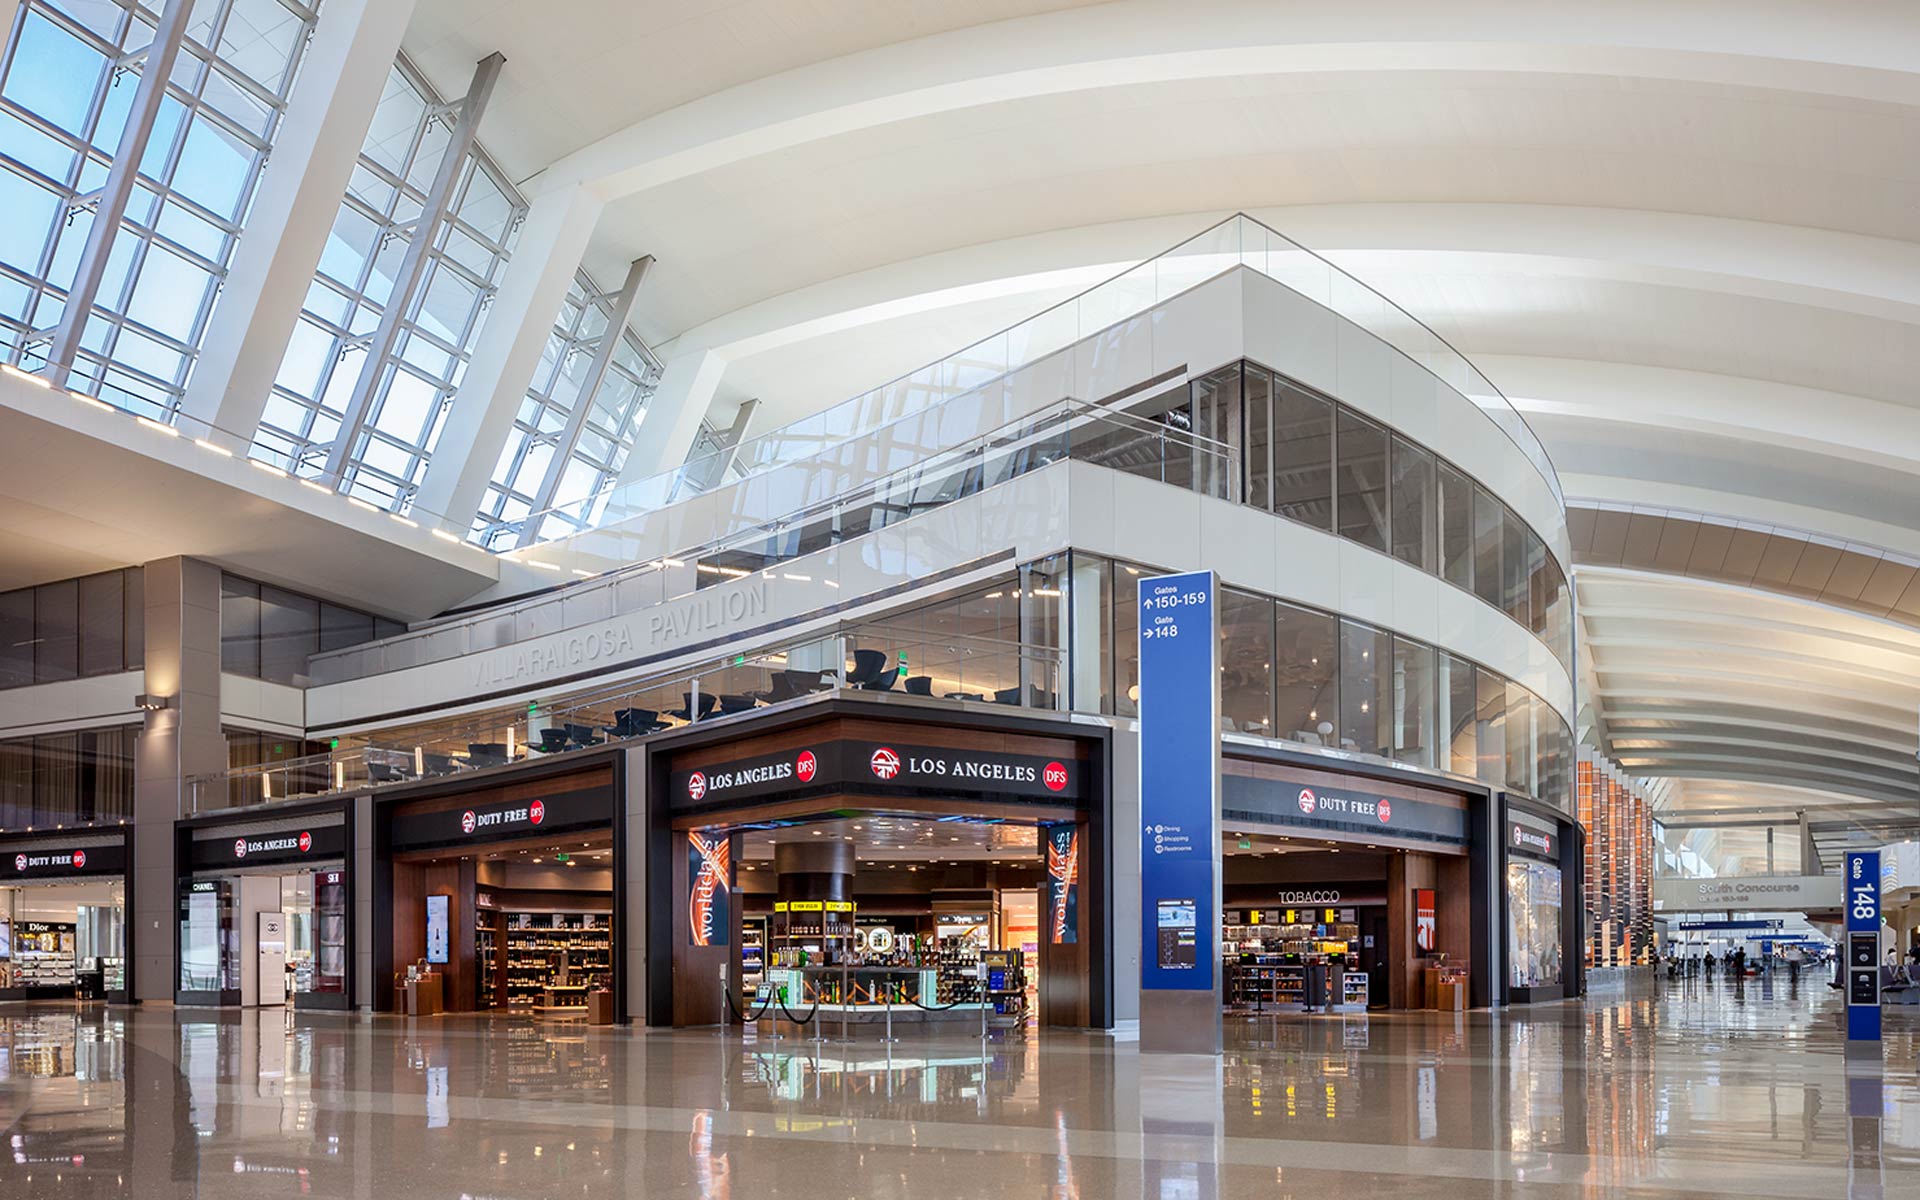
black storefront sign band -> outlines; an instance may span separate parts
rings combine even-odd
[[[1228,773],[1222,781],[1223,817],[1318,831],[1329,831],[1370,836],[1388,836],[1464,846],[1469,842],[1469,826],[1465,808],[1407,798],[1343,785],[1334,789],[1302,778],[1256,778]]]
[[[334,825],[309,828],[293,828],[274,832],[212,837],[192,842],[191,869],[199,871],[343,859],[347,850],[344,826]]]
[[[1508,823],[1508,847],[1510,851],[1551,862],[1558,862],[1558,844],[1556,835],[1519,821],[1510,819]]]
[[[39,846],[0,852],[0,881],[93,877],[124,874],[125,864],[124,842],[87,846]]]
[[[1083,766],[1075,759],[923,746],[898,742],[830,741],[777,753],[674,771],[669,778],[669,806],[677,811],[722,807],[733,802],[802,792],[854,791],[871,794],[915,794],[931,792],[1082,803],[1085,791]]]
[[[461,845],[490,840],[575,831],[584,828],[609,825],[612,819],[611,792],[603,787],[514,801],[499,801],[425,812],[399,812],[391,819],[390,846],[395,851]]]

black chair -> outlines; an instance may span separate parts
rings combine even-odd
[[[656,711],[636,708],[618,709],[615,713],[615,724],[603,729],[612,737],[622,739],[641,737],[663,728]]]
[[[468,765],[473,768],[478,768],[505,765],[508,761],[507,748],[504,743],[468,744]]]
[[[602,740],[598,735],[594,726],[569,723],[565,723],[563,727],[568,741],[575,745],[583,748],[601,744]]]
[[[855,649],[854,654],[855,665],[849,673],[846,681],[849,686],[865,689],[873,689],[888,668],[888,657],[884,651],[872,649]]]
[[[793,689],[791,698],[814,693],[823,690],[822,672],[815,670],[787,670],[780,673],[787,682],[787,686]]]
[[[719,710],[722,715],[728,715],[748,711],[756,707],[755,699],[750,695],[736,694],[720,694],[718,698]]]
[[[769,705],[795,699],[804,694],[794,677],[799,672],[783,671],[770,673],[770,688],[763,694],[764,701]]]
[[[406,780],[411,775],[396,764],[391,763],[368,761],[368,771],[370,780],[375,783],[394,783]]]
[[[539,731],[540,739],[538,748],[541,752],[551,754],[563,752],[569,748],[569,741],[566,729],[562,727],[548,727]]]
[[[683,693],[683,708],[671,711],[668,715],[684,722],[693,723],[712,714],[718,703],[717,697],[710,693],[702,693],[698,698],[697,707],[692,693]]]
[[[450,755],[433,753],[422,753],[422,760],[425,776],[434,777],[449,775],[454,772],[454,761]]]
[[[1022,689],[1018,686],[995,691],[994,702],[1003,705],[1018,706],[1021,702]]]
[[[874,680],[860,684],[861,689],[879,692],[892,690],[900,678],[899,671],[889,664],[884,664],[884,668]]]
[[[907,694],[930,697],[932,693],[931,689],[933,680],[931,676],[916,676],[905,679],[905,690]]]

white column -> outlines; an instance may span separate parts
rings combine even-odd
[[[695,440],[728,364],[724,356],[711,349],[699,349],[675,356],[666,363],[657,390],[650,399],[618,483],[624,485],[682,466]]]
[[[0,42],[10,47],[13,39],[13,28],[20,5],[20,0],[0,0]]]
[[[234,435],[212,438],[238,449],[248,444],[258,423],[415,4],[415,0],[329,0],[322,7],[273,146],[181,406],[182,425],[199,437],[204,422]]]
[[[549,335],[605,204],[583,187],[575,187],[542,194],[532,201],[502,281],[476,338],[474,352],[416,497],[414,518],[438,522],[448,531],[464,538],[477,510]]]

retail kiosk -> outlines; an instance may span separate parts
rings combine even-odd
[[[703,1025],[746,1017],[844,1022],[962,1022],[970,1025],[1108,1027],[1112,1019],[1107,830],[1109,731],[1065,721],[840,698],[662,737],[649,745],[649,1014],[656,1024]]]

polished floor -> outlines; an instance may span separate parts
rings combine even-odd
[[[504,1198],[620,1196],[734,1198],[1140,1197],[1144,1200],[1202,1200],[1207,1197],[1920,1197],[1920,1014],[1893,1012],[1881,1062],[1851,1062],[1843,1051],[1835,992],[1814,978],[1796,984],[1654,983],[1506,1014],[1230,1018],[1227,1053],[1216,1061],[1141,1056],[1127,1039],[1056,1034],[982,1043],[959,1033],[843,1043],[538,1024],[526,1018],[377,1019],[271,1011],[217,1018],[183,1010],[0,1006],[0,1115],[6,1127],[0,1197],[219,1197]]]

